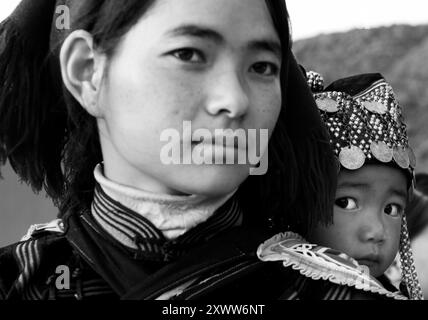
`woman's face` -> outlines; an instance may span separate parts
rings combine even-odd
[[[270,136],[275,126],[281,107],[280,70],[282,61],[280,42],[265,2],[258,0],[159,0],[125,36],[110,61],[99,99],[102,114],[98,121],[106,176],[114,181],[150,191],[177,194],[223,195],[236,189],[249,175],[250,164],[230,164],[196,164],[193,157],[184,161],[183,156],[204,150],[211,150],[212,145],[207,138],[204,143],[198,145],[197,139],[187,141],[183,129],[188,130],[190,123],[192,134],[198,129],[205,129],[214,136],[216,129],[244,129],[249,141],[248,129],[267,129]],[[214,148],[215,152],[223,151],[224,155],[236,155],[238,151],[237,145],[225,143]],[[174,154],[176,162],[166,164]]]

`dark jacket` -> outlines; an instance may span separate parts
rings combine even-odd
[[[286,267],[287,247],[282,236],[278,236],[264,243],[259,249],[259,258],[256,249],[269,237],[264,232],[246,227],[236,227],[213,238],[209,241],[189,250],[179,258],[168,261],[153,261],[136,257],[131,257],[106,238],[88,217],[83,215],[75,215],[30,229],[28,239],[0,250],[0,298],[16,300],[63,299],[156,299],[160,297],[175,300],[224,300],[228,301],[245,300],[312,299],[379,299],[402,298],[393,294],[387,295],[376,290],[358,290],[358,283],[340,283],[332,277],[328,281],[329,270],[317,274],[305,272],[304,267],[292,263],[302,261],[300,256]],[[279,256],[271,255],[279,247],[286,249]],[[262,250],[266,259],[260,260]]]

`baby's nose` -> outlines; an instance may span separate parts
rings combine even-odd
[[[364,217],[364,220],[361,226],[359,234],[362,241],[367,242],[381,243],[385,241],[386,235],[385,224],[381,216],[377,214],[369,214]]]

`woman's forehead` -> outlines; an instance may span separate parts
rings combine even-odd
[[[233,40],[238,40],[243,37],[266,38],[279,41],[273,22],[265,1],[253,0],[157,0],[147,14],[143,16],[140,22],[153,28],[160,32],[169,33],[182,27],[187,25],[202,26],[206,29],[214,30],[225,38],[229,37]]]

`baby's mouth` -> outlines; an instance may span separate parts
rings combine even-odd
[[[365,265],[369,267],[376,265],[380,262],[380,255],[370,254],[369,255],[363,256],[359,258],[356,259],[360,265]]]

